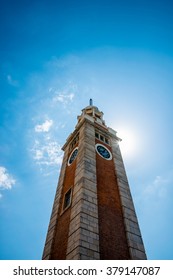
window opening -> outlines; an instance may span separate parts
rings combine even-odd
[[[63,210],[64,210],[70,206],[71,202],[71,195],[72,191],[70,188],[66,193],[64,199]]]
[[[107,138],[105,138],[105,143],[108,144],[109,144],[109,142]]]
[[[105,143],[109,145],[109,139],[105,137],[97,132],[95,132],[95,137]]]
[[[99,139],[99,134],[97,133],[95,133],[95,137]]]

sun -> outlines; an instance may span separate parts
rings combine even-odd
[[[118,129],[117,130],[117,136],[121,139],[123,140],[118,144],[120,144],[121,152],[123,156],[123,157],[130,158],[135,157],[139,148],[138,141],[137,132],[134,130],[129,129],[131,128],[124,128],[126,127]]]

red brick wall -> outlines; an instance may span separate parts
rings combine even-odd
[[[130,259],[126,237],[124,225],[123,221],[122,210],[116,178],[114,168],[114,164],[113,160],[106,160],[96,153],[96,163],[97,179],[98,201],[99,230],[100,252],[100,259]],[[111,151],[111,147],[98,140],[95,142],[103,144]]]
[[[56,232],[52,249],[52,254],[51,259],[54,260],[62,260],[66,259],[66,254],[68,238],[69,226],[70,220],[71,206],[66,210],[62,213],[63,205],[63,199],[65,194],[71,186],[73,189],[74,184],[74,180],[76,167],[76,158],[73,163],[69,166],[67,164],[65,175],[61,198],[60,201],[60,207],[58,215],[58,220],[57,225]]]

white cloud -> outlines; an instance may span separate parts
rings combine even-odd
[[[158,175],[159,176],[156,176],[154,180],[146,187],[144,193],[149,195],[153,195],[153,194],[158,196],[161,197],[165,196],[167,192],[167,186],[169,185],[170,181],[167,179],[163,177]]]
[[[36,125],[35,127],[35,131],[38,132],[48,132],[52,126],[53,124],[53,120],[46,120],[43,124],[39,125]]]
[[[11,75],[7,75],[7,81],[9,85],[16,87],[18,86],[18,81],[14,80]]]
[[[46,138],[44,138],[43,141],[39,142],[41,141],[36,140],[33,148],[32,149],[33,157],[36,163],[41,166],[56,166],[61,164],[62,160],[62,156],[63,154],[60,145],[55,141],[54,141],[48,137]]]
[[[67,105],[72,103],[74,99],[75,95],[76,94],[78,90],[78,86],[74,83],[70,81],[61,89],[59,89],[57,90],[56,86],[55,88],[51,87],[49,89],[49,93],[53,94],[52,95],[52,99],[53,103],[60,103],[64,105],[65,108]]]
[[[55,97],[53,99],[54,102],[59,102],[65,105],[68,104],[68,103],[73,101],[75,95],[73,94],[75,93],[65,94],[61,93],[57,93]]]
[[[43,158],[43,151],[41,150],[35,150],[35,154],[34,158],[37,160],[39,160]]]
[[[6,168],[2,166],[0,166],[0,188],[1,190],[6,189],[11,189],[12,187],[15,183],[15,181],[13,177],[8,173]]]

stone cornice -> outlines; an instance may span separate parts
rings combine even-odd
[[[118,141],[122,141],[121,140],[120,138],[116,136],[116,131],[111,128],[105,126],[98,123],[91,117],[87,115],[85,115],[77,124],[75,127],[75,130],[69,136],[66,140],[66,143],[63,145],[62,150],[64,151],[70,142],[79,131],[81,127],[84,123],[88,123],[93,126],[97,129],[101,130],[109,136],[113,138]]]

